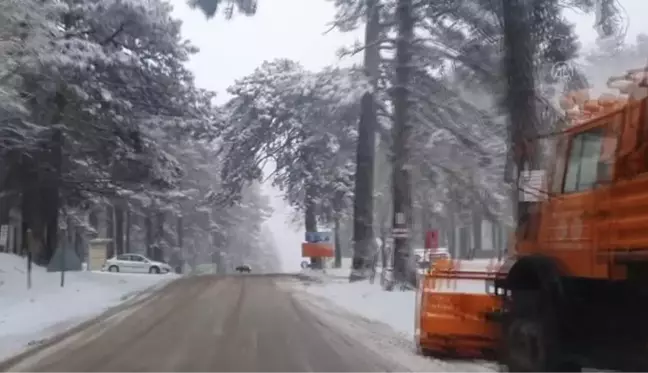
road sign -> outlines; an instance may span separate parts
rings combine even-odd
[[[438,247],[438,231],[436,230],[429,230],[426,232],[425,241],[425,248],[428,249],[437,249]]]
[[[305,232],[305,241],[302,245],[302,257],[334,257],[334,249],[332,232],[329,231],[325,232]]]
[[[333,243],[332,232],[328,231],[324,232],[305,232],[305,242],[310,243],[327,243],[331,244]]]
[[[302,245],[302,257],[308,257],[312,258],[316,257],[320,258],[327,257],[331,258],[335,256],[335,251],[333,245],[329,243],[321,242],[315,243],[304,242]]]
[[[546,198],[545,177],[545,170],[526,170],[521,173],[519,182],[520,194],[520,200],[528,202],[536,202]]]
[[[409,232],[408,228],[393,228],[392,231],[392,237],[395,238],[408,238],[409,236]]]

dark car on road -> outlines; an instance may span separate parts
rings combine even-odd
[[[251,268],[249,265],[245,264],[236,267],[235,270],[240,273],[249,273],[251,272]]]

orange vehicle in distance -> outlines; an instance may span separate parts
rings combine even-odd
[[[642,68],[608,80],[608,87],[618,89],[623,96],[606,95],[592,101],[585,91],[573,92],[560,103],[567,114],[569,126],[557,135],[553,161],[546,165],[541,199],[521,203],[523,213],[507,258],[502,262],[471,270],[469,263],[454,261],[437,262],[420,283],[416,341],[421,352],[477,358],[494,357],[508,367],[509,371],[579,371],[582,367],[628,371],[648,371],[648,213],[648,74]],[[483,290],[463,290],[459,287],[469,281],[483,284]]]

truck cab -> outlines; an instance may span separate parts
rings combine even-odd
[[[523,203],[525,216],[520,220],[513,249],[499,276],[498,285],[503,291],[503,344],[502,359],[511,371],[572,371],[581,366],[602,369],[641,371],[648,369],[648,254],[648,88],[645,70],[635,70],[617,78],[611,78],[609,86],[617,85],[624,97],[602,97],[598,100],[572,99],[577,111],[569,120],[569,125],[554,135],[553,159],[545,166],[544,199]]]
[[[562,273],[572,277],[615,280],[627,278],[629,263],[648,262],[648,97],[633,100],[619,99],[605,99],[596,114],[579,120],[556,136],[554,161],[547,168],[546,199],[529,207],[529,217],[519,231],[515,250],[517,255],[542,255],[552,258]]]

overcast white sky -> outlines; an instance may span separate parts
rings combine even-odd
[[[196,75],[198,85],[219,92],[221,101],[226,99],[225,89],[237,79],[250,73],[265,60],[277,58],[289,58],[300,62],[307,68],[315,70],[331,64],[340,63],[335,53],[339,47],[352,44],[355,40],[362,39],[362,32],[341,34],[336,32],[323,33],[328,29],[327,25],[333,18],[334,10],[330,2],[325,0],[259,0],[258,13],[252,18],[237,16],[230,22],[218,17],[208,21],[199,11],[189,9],[184,0],[170,0],[175,7],[175,16],[183,21],[183,35],[200,48],[201,52],[190,61],[189,66]],[[303,235],[302,229],[289,226],[290,210],[283,202],[278,192],[268,185],[265,190],[272,196],[275,213],[268,223],[274,234],[275,241],[281,252],[281,259],[286,270],[297,269],[301,261],[300,246]],[[632,42],[639,32],[648,33],[648,24],[640,18],[648,14],[648,0],[618,0],[630,17],[628,40]],[[576,25],[576,30],[584,45],[593,43],[597,36],[593,30],[594,16],[569,12],[568,16]],[[341,63],[352,62],[347,60]]]

